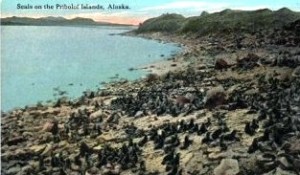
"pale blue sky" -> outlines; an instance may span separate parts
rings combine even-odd
[[[233,9],[252,10],[262,8],[269,8],[272,10],[276,10],[283,7],[287,7],[296,11],[300,11],[300,0],[2,0],[1,5],[2,17],[13,16],[26,16],[33,17],[56,16],[63,16],[69,18],[79,16],[92,18],[98,21],[112,21],[137,23],[151,17],[157,16],[163,13],[179,13],[185,16],[192,16],[201,14],[202,11],[214,12],[229,8]],[[64,4],[88,4],[92,5],[99,4],[105,7],[109,4],[122,4],[129,5],[131,9],[129,10],[107,10],[103,11],[91,10],[19,10],[16,8],[18,3],[25,5],[27,4],[38,5],[51,4],[49,5]]]

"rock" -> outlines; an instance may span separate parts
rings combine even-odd
[[[107,142],[112,141],[115,139],[112,135],[104,133],[103,134],[97,137],[98,144],[99,143],[103,143]]]
[[[238,174],[240,170],[239,169],[239,165],[237,160],[233,159],[222,159],[222,160],[219,166],[217,166],[214,170],[214,175],[234,175]]]
[[[246,57],[244,57],[241,59],[237,59],[237,65],[239,68],[250,69],[254,68],[254,67],[258,66],[258,62],[260,58],[260,57],[253,53],[249,53]]]
[[[226,94],[223,87],[221,86],[217,86],[219,87],[215,87],[207,91],[206,95],[204,99],[205,105],[208,107],[213,107],[224,104],[226,100]]]
[[[51,132],[51,130],[52,130],[54,126],[54,122],[50,121],[47,121],[43,126],[43,127],[42,131],[47,132]]]
[[[208,67],[204,64],[199,64],[197,67],[198,70],[202,70],[207,68]]]
[[[31,165],[27,165],[23,167],[22,167],[21,171],[19,171],[17,175],[31,174],[30,173],[31,171],[32,173],[33,169]]]
[[[100,171],[98,168],[94,167],[90,168],[92,169],[87,170],[86,175],[90,175],[99,174],[99,170]]]
[[[17,174],[21,169],[19,165],[17,166],[16,166],[9,168],[6,172],[6,174]]]
[[[39,141],[38,139],[39,143],[46,143],[52,140],[53,140],[53,135],[49,132],[45,132],[47,133],[43,133],[43,134],[39,136]]]
[[[101,118],[107,118],[107,115],[102,112],[104,111],[101,110],[97,110],[99,111],[93,112],[92,115],[91,113],[89,117],[92,119]]]
[[[280,166],[283,170],[288,170],[294,168],[292,166],[288,161],[286,157],[280,157],[277,161],[279,162]]]
[[[30,132],[23,132],[22,135],[24,138],[28,138],[33,137],[34,133]]]
[[[81,136],[84,136],[85,134],[85,130],[82,128],[78,130],[78,134]]]
[[[296,67],[292,73],[292,77],[299,78],[300,78],[300,66],[299,66],[297,67]]]
[[[7,141],[7,145],[11,146],[12,145],[16,145],[20,143],[21,142],[25,141],[25,139],[21,136],[17,136],[15,137],[14,137],[10,139]]]
[[[46,145],[36,145],[32,146],[29,148],[33,153],[38,154],[42,153],[46,147]]]
[[[41,154],[41,155],[46,156],[44,155],[49,155],[51,150],[52,150],[52,145],[51,144],[47,144],[45,148]]]
[[[20,148],[19,150],[19,148],[17,149],[12,152],[7,152],[7,154],[6,155],[2,154],[3,157],[8,157],[6,158],[11,159],[13,157],[19,156],[20,157],[31,155],[32,154],[30,154],[26,151],[25,150]]]
[[[221,151],[222,150],[218,147],[208,147],[207,150],[208,153],[220,153]]]
[[[209,154],[208,157],[209,159],[214,160],[218,160],[219,158],[219,160],[227,157],[231,155],[227,152],[223,153],[224,152],[220,153],[213,152]]]
[[[185,166],[185,170],[188,172],[200,172],[203,168],[203,153],[201,152],[199,153],[188,153],[181,161],[184,165]]]
[[[94,147],[93,148],[94,151],[99,151],[103,149],[103,146],[102,145],[98,145]]]
[[[240,89],[240,85],[234,85],[230,87],[227,89],[227,94],[229,95],[233,94],[238,90]]]
[[[214,68],[218,70],[225,69],[229,68],[230,67],[232,66],[224,59],[220,58],[216,60]]]
[[[108,123],[113,123],[117,124],[120,118],[120,115],[118,113],[115,113],[111,114],[109,117],[108,115],[107,119],[103,122],[107,124]]]
[[[294,154],[299,154],[300,152],[300,140],[296,137],[292,137],[288,140],[292,142],[290,142],[289,153]],[[294,139],[296,140],[293,140]]]
[[[32,169],[33,169],[37,170],[39,166],[39,162],[37,161],[29,161],[28,163]]]
[[[289,171],[282,170],[282,169],[278,167],[277,169],[276,167],[275,173],[270,173],[273,175],[294,175],[294,173],[292,173]]]
[[[184,105],[184,104],[192,102],[190,101],[191,100],[183,96],[178,96],[176,99],[176,103],[180,105]]]
[[[64,141],[60,141],[58,144],[58,147],[62,148],[63,147],[70,145],[69,144],[66,140],[62,140]]]
[[[135,115],[136,118],[142,117],[144,113],[142,112],[144,111],[137,111]]]
[[[76,165],[72,163],[70,169],[74,171],[79,171],[80,170],[80,166]]]
[[[156,74],[151,73],[150,75],[149,73],[145,79],[146,82],[149,83],[153,82],[159,79],[159,76]]]

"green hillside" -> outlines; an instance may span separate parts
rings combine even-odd
[[[272,28],[279,28],[283,26],[300,18],[300,12],[294,12],[286,8],[283,8],[276,11],[272,11],[268,9],[262,9],[253,11],[249,11],[233,10],[227,9],[220,12],[209,14],[205,12],[198,16],[193,17],[185,18],[181,15],[175,14],[165,14],[159,17],[150,19],[141,24],[137,31],[138,32],[156,32],[158,31],[163,32],[192,33],[196,33],[200,35],[204,35],[212,33],[219,33],[242,32],[254,32],[258,30]]]
[[[181,15],[175,14],[164,14],[156,18],[152,18],[147,20],[141,25],[139,26],[138,31],[139,32],[154,32],[158,31],[165,32],[174,32],[179,31],[186,19]]]

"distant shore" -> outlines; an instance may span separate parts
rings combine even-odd
[[[54,17],[52,16],[39,18],[21,17],[13,16],[11,17],[1,18],[1,25],[6,26],[56,26],[113,26],[134,27],[133,25],[127,24],[110,23],[106,22],[98,22],[88,18],[81,18],[79,17],[71,19],[67,19],[63,17]]]

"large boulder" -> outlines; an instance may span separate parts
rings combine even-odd
[[[216,107],[216,106],[224,104],[226,101],[226,93],[223,87],[221,86],[217,86],[219,87],[215,87],[207,91],[206,94],[205,99],[204,97],[205,106],[211,108]]]
[[[238,174],[240,170],[239,169],[239,165],[237,160],[233,159],[222,159],[221,163],[214,169],[214,175],[234,175]]]
[[[218,70],[226,69],[231,67],[231,65],[224,59],[220,58],[216,60],[214,68]]]
[[[261,58],[257,55],[253,53],[249,53],[247,56],[240,59],[237,59],[237,67],[245,69],[251,69],[259,65],[258,62],[260,59]]]

